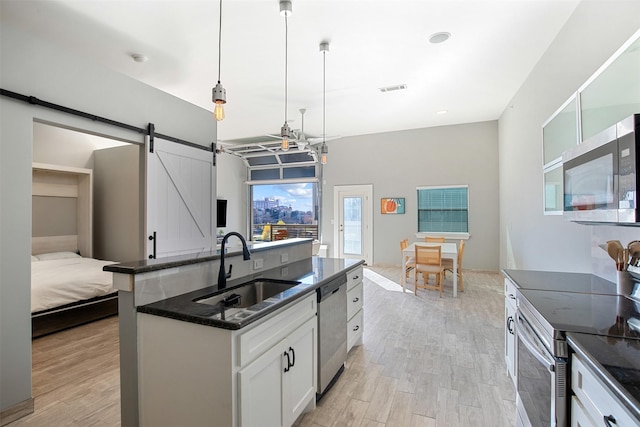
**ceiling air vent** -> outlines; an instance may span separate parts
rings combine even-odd
[[[384,93],[387,92],[395,91],[399,90],[403,90],[407,88],[407,85],[405,84],[398,84],[400,85],[396,85],[379,88],[380,91]]]

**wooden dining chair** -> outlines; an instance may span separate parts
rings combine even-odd
[[[462,262],[465,243],[462,239],[458,247],[457,266],[458,282],[458,286],[461,292],[465,291],[464,290],[464,286],[462,270]],[[453,274],[453,259],[449,258],[445,258],[441,261],[446,275],[446,271],[451,271]]]
[[[424,239],[425,242],[430,243],[445,243],[445,237],[435,236],[426,236]]]
[[[417,294],[417,289],[431,289],[439,291],[439,296],[442,297],[443,285],[443,275],[444,271],[442,266],[441,253],[441,247],[437,246],[415,245],[415,258],[416,262],[414,272],[414,294]],[[429,275],[435,275],[435,285],[429,285]],[[421,287],[418,283],[418,275],[421,274],[423,278],[423,284]]]
[[[409,246],[408,239],[406,238],[402,240],[401,239],[400,244],[402,259],[404,274],[407,279],[411,270],[415,268],[415,257],[409,256],[404,255],[404,250]]]

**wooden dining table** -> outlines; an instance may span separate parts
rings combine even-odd
[[[404,266],[405,258],[415,256],[415,245],[426,246],[441,246],[441,258],[453,259],[453,296],[457,297],[458,282],[457,267],[457,258],[458,256],[456,243],[447,243],[425,242],[414,242],[407,246],[402,252],[402,258],[401,265]],[[401,284],[404,292],[406,291],[405,287],[406,283],[406,275],[403,267],[403,273],[401,276]]]

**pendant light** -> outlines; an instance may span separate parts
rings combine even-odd
[[[284,16],[285,24],[285,91],[284,124],[281,128],[280,134],[282,139],[281,149],[284,151],[289,151],[289,139],[291,135],[291,130],[287,122],[287,98],[288,62],[288,18],[292,13],[292,4],[290,0],[280,0],[279,4],[280,6],[280,14]]]
[[[220,0],[219,23],[219,55],[218,80],[216,85],[212,91],[212,100],[215,105],[214,112],[214,116],[217,121],[221,121],[225,118],[224,107],[225,102],[226,104],[226,91],[221,84],[220,80],[221,60],[221,37],[222,15],[222,0]]]
[[[326,130],[325,118],[326,114],[326,54],[329,50],[329,42],[325,41],[321,42],[319,47],[321,52],[323,53],[323,134],[322,132],[323,141],[320,150],[321,158],[321,162],[323,165],[327,163],[328,147],[325,140]]]

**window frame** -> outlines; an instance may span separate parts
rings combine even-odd
[[[423,239],[428,236],[442,236],[448,239],[457,239],[468,240],[471,235],[469,231],[470,225],[469,217],[470,213],[469,192],[469,185],[439,185],[435,186],[420,186],[416,187],[416,201],[417,205],[416,210],[416,225],[417,227],[416,238]],[[452,189],[454,188],[463,188],[466,190],[467,204],[467,232],[457,232],[449,231],[445,232],[429,231],[419,231],[419,212],[420,212],[418,200],[420,190],[431,190]]]

